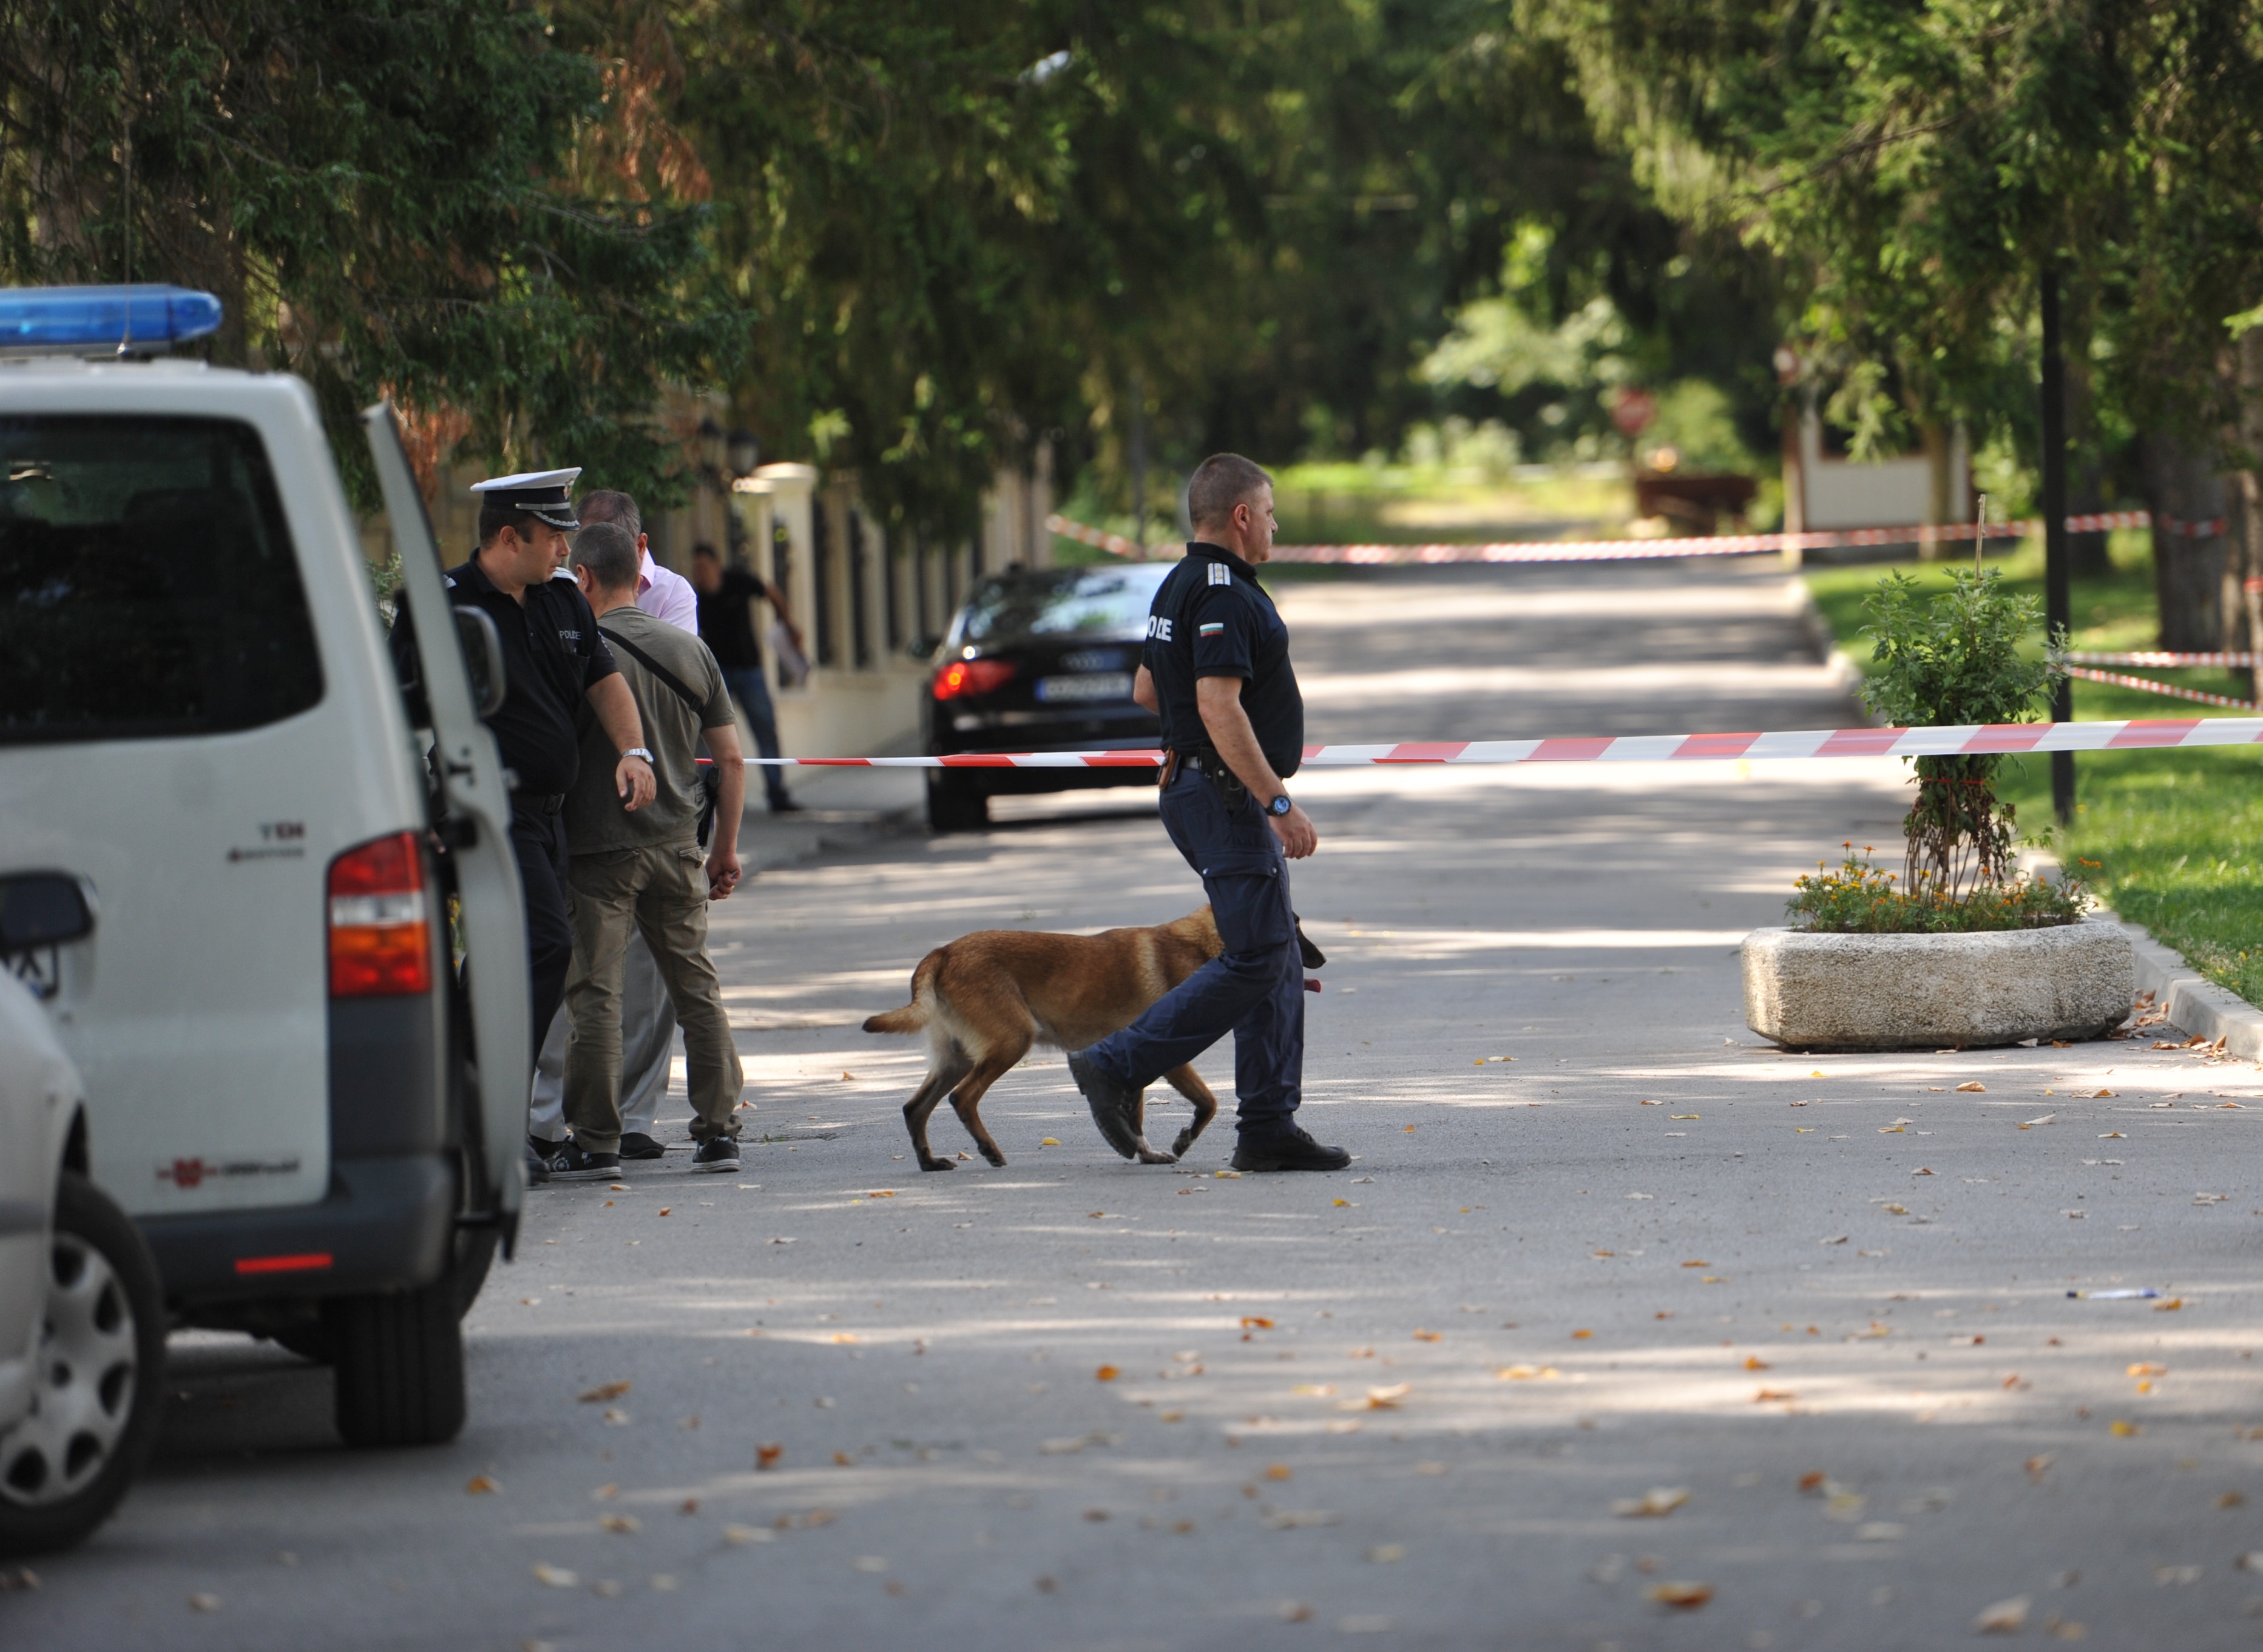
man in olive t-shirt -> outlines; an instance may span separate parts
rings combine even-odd
[[[637,609],[638,546],[620,525],[598,522],[576,535],[571,564],[642,714],[656,787],[652,802],[632,813],[598,787],[576,785],[562,810],[571,864],[567,884],[575,952],[565,992],[570,1025],[564,1073],[564,1112],[575,1141],[551,1163],[553,1180],[602,1179],[620,1174],[621,1005],[624,955],[632,930],[641,933],[659,968],[685,1039],[696,1170],[737,1170],[737,1108],[743,1075],[705,944],[708,901],[727,898],[741,875],[735,847],[746,778],[732,707],[721,672],[704,642]],[[704,796],[698,758],[703,739],[722,780],[710,848],[703,859],[697,832]]]

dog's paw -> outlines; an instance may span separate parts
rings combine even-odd
[[[1196,1140],[1197,1133],[1190,1128],[1182,1132],[1174,1142],[1170,1160],[1175,1162],[1184,1154]]]
[[[921,1167],[923,1171],[930,1172],[940,1171],[950,1171],[955,1170],[955,1165],[951,1161],[936,1159],[922,1162]]]
[[[1002,1152],[992,1148],[985,1148],[981,1149],[984,1156],[994,1167],[1001,1168],[1006,1167],[1007,1160]]]
[[[1172,1164],[1177,1162],[1177,1156],[1175,1152],[1168,1153],[1156,1150],[1142,1141],[1139,1147],[1137,1156],[1139,1163],[1146,1164]]]

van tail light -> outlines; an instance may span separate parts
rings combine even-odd
[[[1011,662],[995,659],[955,660],[939,670],[933,682],[933,697],[939,700],[987,694],[1003,685],[1016,676],[1017,668]]]
[[[415,832],[403,832],[372,841],[343,853],[331,863],[328,875],[329,987],[333,997],[386,996],[427,993],[432,983],[429,899],[421,841]]]

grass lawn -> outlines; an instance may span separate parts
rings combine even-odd
[[[2205,975],[2254,1004],[2263,1004],[2263,879],[2256,848],[2263,839],[2263,752],[2238,748],[2079,754],[2077,758],[2078,815],[2051,844],[2122,917],[2144,926]],[[2114,570],[2109,576],[2074,583],[2072,643],[2078,649],[2128,650],[2155,647],[2156,619],[2148,536],[2139,532],[2113,535]],[[1811,569],[1805,578],[1843,648],[1867,670],[1870,646],[1861,634],[1862,603],[1887,569],[1875,566]],[[2080,721],[2248,714],[2079,680],[2073,685],[2074,714]],[[2007,762],[2000,793],[2013,803],[2028,841],[2045,841],[2051,822],[2048,757]],[[2245,679],[2227,670],[2131,671],[2218,694],[2245,695]],[[2014,586],[2042,598],[2041,544],[2032,541],[1996,562]],[[1927,583],[1947,586],[1947,563],[1901,565]]]

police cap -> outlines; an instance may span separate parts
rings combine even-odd
[[[472,485],[471,491],[484,496],[483,502],[525,512],[553,527],[571,532],[581,526],[571,503],[571,488],[582,472],[580,467],[535,473],[525,473],[489,479]]]

